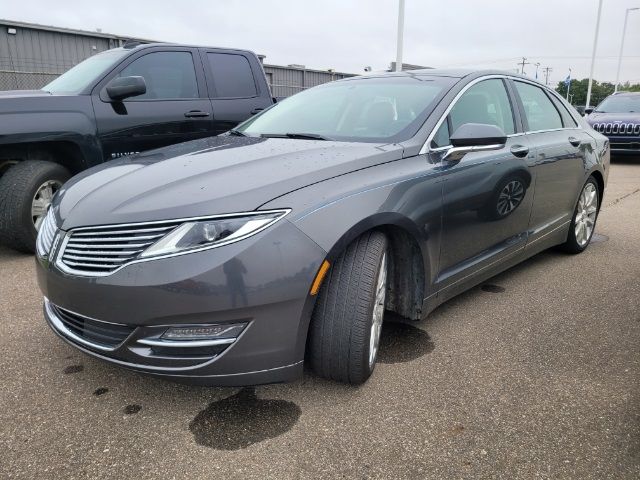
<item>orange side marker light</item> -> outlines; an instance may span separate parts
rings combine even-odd
[[[330,263],[326,260],[324,260],[320,267],[312,284],[310,292],[310,295],[314,296],[318,293],[321,286],[323,280],[330,267]]]

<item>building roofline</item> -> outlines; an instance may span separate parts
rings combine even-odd
[[[279,65],[269,64],[263,63],[263,67],[276,68],[281,69],[296,70],[319,73],[330,74],[332,73],[336,75],[357,76],[361,74],[354,73],[334,71],[324,70],[320,69],[308,68],[306,67],[302,68],[298,66],[284,65]]]
[[[143,42],[163,43],[156,40],[146,39],[122,35],[117,35],[104,32],[92,31],[60,27],[12,20],[0,18],[0,25],[5,25],[11,27],[49,31],[53,32],[73,34],[107,39],[122,40],[135,40]]]

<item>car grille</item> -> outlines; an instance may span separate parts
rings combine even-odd
[[[51,208],[46,215],[39,229],[36,244],[37,251],[40,256],[44,256],[48,255],[51,249],[56,231],[55,216]]]
[[[63,243],[58,258],[58,265],[66,272],[90,276],[99,276],[109,274],[135,259],[147,248],[183,222],[165,222],[130,225],[116,225],[96,227],[84,227],[73,230],[68,234]]]
[[[135,328],[127,325],[104,322],[88,318],[61,308],[49,302],[48,306],[66,330],[82,341],[81,343],[111,349],[116,347],[122,343],[131,334]]]
[[[628,123],[596,123],[592,125],[593,129],[599,132],[604,134],[619,135],[640,135],[640,124]]]

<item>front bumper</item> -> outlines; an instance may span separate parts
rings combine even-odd
[[[195,253],[129,265],[110,275],[102,277],[84,277],[69,275],[57,269],[53,262],[37,259],[38,283],[45,297],[44,316],[56,334],[75,347],[92,356],[135,370],[184,382],[214,385],[245,385],[288,381],[301,375],[307,329],[314,300],[309,294],[309,288],[326,252],[289,222],[284,220],[267,230],[234,244]],[[170,326],[211,325],[243,323],[247,325],[238,336],[204,348],[162,348],[161,336]],[[107,346],[82,333],[84,328],[108,339],[113,333],[115,340]]]

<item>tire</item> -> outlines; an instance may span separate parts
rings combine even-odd
[[[52,195],[71,177],[69,171],[61,165],[52,162],[35,160],[20,162],[11,167],[0,179],[0,243],[19,251],[29,253],[34,252],[37,233],[34,217],[35,211],[42,212],[42,219],[50,203]]]
[[[598,184],[594,177],[590,176],[583,187],[577,202],[566,242],[559,247],[566,252],[573,254],[577,254],[583,252],[588,246],[594,233],[600,205],[599,204],[600,194]],[[582,224],[586,230],[582,231]]]
[[[312,315],[309,344],[309,358],[312,369],[319,375],[326,378],[350,384],[360,384],[366,381],[372,373],[375,366],[382,322],[387,285],[387,238],[382,232],[373,231],[364,234],[350,244],[334,263],[323,284]]]

